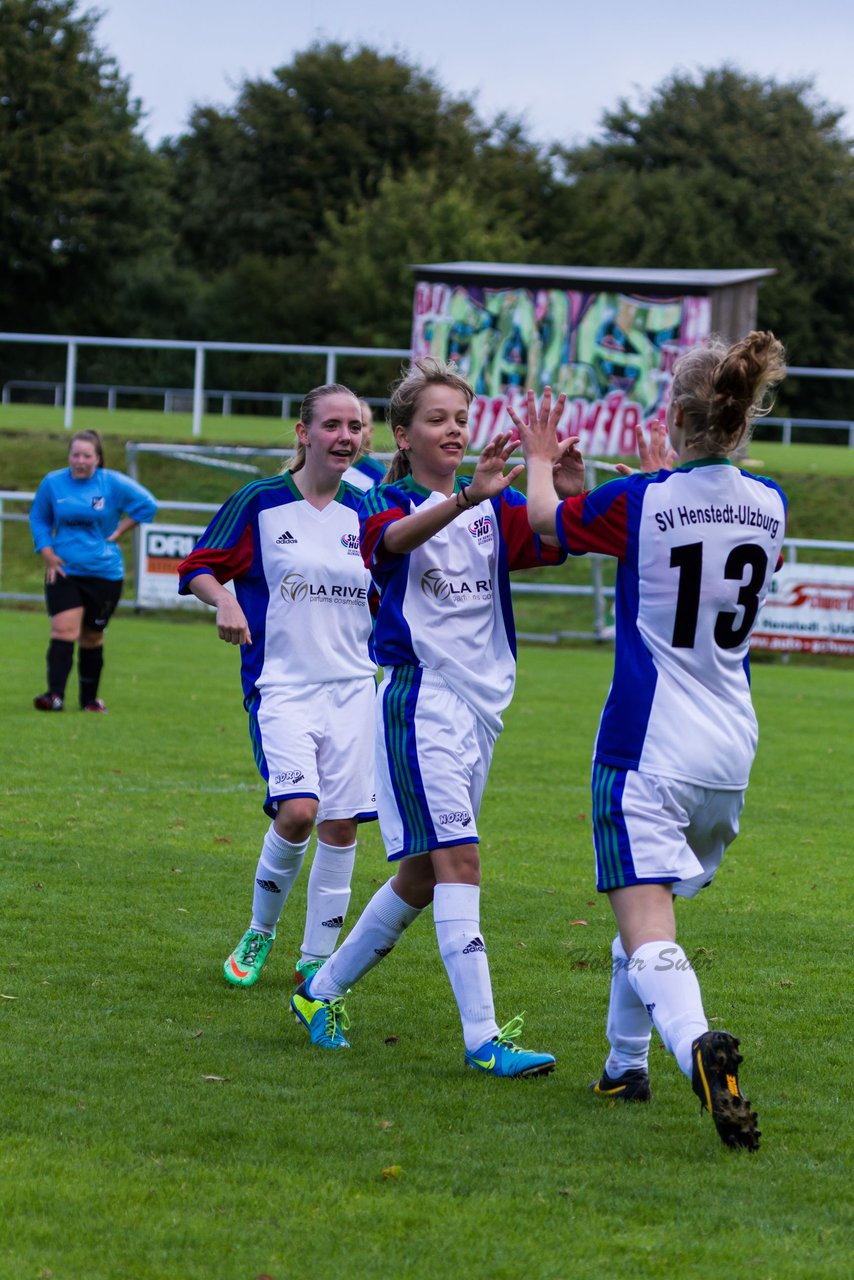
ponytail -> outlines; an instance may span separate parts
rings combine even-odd
[[[684,354],[675,364],[671,400],[682,409],[686,447],[710,456],[727,456],[748,439],[753,419],[770,411],[773,390],[786,375],[785,359],[782,345],[770,331],[753,331],[738,342],[728,347],[716,337]]]

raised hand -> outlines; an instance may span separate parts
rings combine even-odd
[[[678,457],[675,450],[669,445],[666,423],[656,419],[648,423],[649,443],[645,437],[643,423],[636,426],[636,434],[641,472],[652,473],[661,470],[672,470]],[[629,475],[634,473],[634,469],[624,464],[616,464],[616,469],[620,475]]]
[[[505,476],[504,469],[517,446],[517,442],[514,432],[497,434],[481,451],[466,497],[471,505],[475,505],[485,499],[493,497],[507,488],[524,470],[524,464],[516,464]]]
[[[548,460],[553,465],[559,464],[564,451],[557,437],[557,427],[566,405],[566,396],[562,392],[552,406],[552,389],[547,386],[544,390],[539,410],[536,405],[536,397],[533,390],[527,391],[527,421],[523,422],[508,404],[508,413],[515,426],[526,460],[535,458]]]

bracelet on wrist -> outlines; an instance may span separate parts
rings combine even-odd
[[[460,511],[468,509],[473,505],[469,500],[467,494],[468,486],[461,486],[457,493],[457,506]]]

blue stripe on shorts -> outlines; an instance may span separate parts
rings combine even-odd
[[[638,883],[634,869],[628,832],[622,812],[622,801],[627,771],[600,764],[594,764],[592,773],[593,829],[597,868],[597,889],[602,892]]]
[[[422,676],[422,668],[411,666],[395,667],[383,696],[383,723],[390,778],[403,827],[403,847],[397,858],[426,852],[437,847],[438,842],[428,805],[419,763],[415,727],[415,717]]]

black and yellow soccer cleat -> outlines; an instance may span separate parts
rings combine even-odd
[[[613,1079],[603,1070],[601,1077],[589,1086],[594,1093],[601,1097],[627,1101],[649,1102],[652,1098],[649,1077],[644,1069],[632,1069]]]
[[[760,1131],[757,1127],[757,1116],[739,1089],[738,1068],[744,1057],[738,1052],[739,1040],[727,1032],[714,1030],[703,1033],[692,1043],[692,1087],[701,1103],[701,1108],[710,1112],[723,1144],[732,1147],[743,1147],[754,1152],[759,1148]]]

